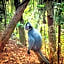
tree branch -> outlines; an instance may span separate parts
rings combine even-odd
[[[30,0],[25,0],[17,9],[14,16],[13,17],[10,22],[7,28],[4,32],[2,36],[1,35],[0,44],[0,50],[2,50],[9,39],[16,25],[21,18],[22,15],[24,11]]]

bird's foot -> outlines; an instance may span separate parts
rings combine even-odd
[[[30,54],[30,51],[28,49],[27,53]]]

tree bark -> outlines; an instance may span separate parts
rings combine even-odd
[[[61,48],[60,43],[61,43],[60,39],[61,33],[61,24],[60,26],[61,19],[60,21],[61,10],[59,10],[58,17],[59,15],[59,20],[58,31],[58,49],[57,53],[58,57],[57,60],[58,58],[58,64],[60,64],[60,60]],[[56,1],[59,3],[61,3],[61,0]]]
[[[60,57],[61,50],[60,41],[61,31],[61,27],[62,26],[58,25],[58,52],[57,50],[58,58],[58,64],[60,64],[60,59],[59,61]],[[59,21],[59,23],[60,23],[60,22]]]
[[[10,22],[10,23],[7,28],[4,32],[2,36],[1,35],[0,44],[0,51],[2,51],[5,45],[9,39],[16,25],[21,18],[22,15],[27,5],[30,0],[24,0],[26,1],[22,3],[18,8],[15,13],[15,14]]]
[[[56,39],[54,26],[53,15],[53,8],[52,1],[48,1],[47,4],[47,13],[48,25],[48,34],[50,46],[50,55],[49,60],[50,58],[50,64],[53,64],[54,59],[53,61],[54,57],[54,56],[56,49]]]
[[[21,43],[25,46],[26,46],[26,41],[24,28],[25,27],[19,26],[19,38]],[[24,21],[22,15],[21,18],[20,23],[23,24],[24,24]]]
[[[24,27],[23,27],[20,25],[19,28],[19,38],[21,43],[26,46],[26,41],[25,34]],[[16,9],[16,11],[19,4],[20,4],[20,0],[14,0],[14,4]],[[20,24],[22,24],[24,24],[23,15],[22,15],[20,20]],[[21,1],[23,2],[25,0]]]

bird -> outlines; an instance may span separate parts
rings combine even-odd
[[[45,63],[49,64],[49,62],[46,57],[45,57],[41,51],[42,43],[42,37],[40,33],[39,33],[37,29],[33,28],[30,22],[27,22],[25,25],[25,30],[28,30],[28,46],[29,44],[27,53],[30,54],[30,50],[32,50],[38,55],[40,59],[44,61]]]

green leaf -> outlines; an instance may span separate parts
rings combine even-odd
[[[21,27],[25,26],[21,23],[19,23],[18,22],[17,27],[21,26]]]
[[[46,7],[45,6],[44,4],[42,5],[37,5],[37,7],[42,8]]]
[[[22,24],[18,23],[17,26],[18,27]]]

